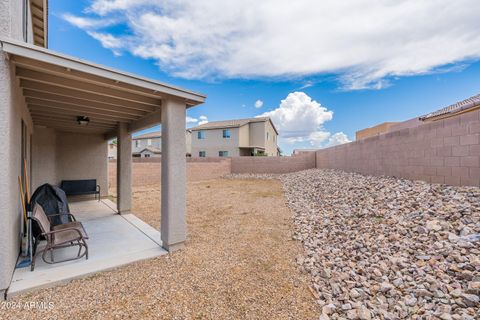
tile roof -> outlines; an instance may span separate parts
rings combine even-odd
[[[240,127],[249,123],[270,121],[272,120],[268,117],[259,117],[255,118],[237,119],[218,121],[214,121],[210,122],[194,127],[190,128],[190,130],[216,129],[225,128],[236,127]],[[275,131],[277,131],[275,127],[272,121],[272,126],[274,127]]]
[[[422,116],[418,118],[423,121],[433,118],[450,114],[452,114],[466,110],[472,108],[480,106],[480,94],[474,96],[464,100],[448,106],[438,110]]]
[[[148,133],[139,135],[132,138],[134,140],[148,139],[157,138],[161,138],[161,131],[156,131]]]

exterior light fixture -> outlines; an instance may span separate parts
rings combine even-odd
[[[87,126],[89,124],[90,120],[87,116],[78,116],[77,119],[77,123],[81,126]]]

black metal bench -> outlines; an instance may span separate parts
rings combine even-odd
[[[85,195],[94,194],[96,200],[98,194],[98,199],[100,202],[100,187],[101,186],[97,185],[96,179],[89,179],[85,180],[62,180],[60,188],[64,191],[67,196],[76,195]]]

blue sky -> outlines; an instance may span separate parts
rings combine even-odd
[[[273,22],[283,13],[274,13],[282,1],[269,8],[268,1],[257,11],[251,13],[239,3],[237,7],[216,8],[224,2],[210,1],[213,5],[200,8],[193,2],[182,7],[170,1],[164,1],[162,5],[150,5],[141,0],[107,0],[75,1],[49,0],[49,48],[90,61],[184,87],[208,95],[207,102],[188,111],[188,116],[198,120],[203,115],[210,121],[250,117],[270,112],[283,136],[279,145],[288,155],[294,147],[323,147],[339,142],[330,138],[337,133],[344,133],[350,140],[354,140],[355,131],[386,121],[403,121],[480,93],[480,43],[478,15],[480,7],[477,1],[462,0],[445,12],[450,21],[443,21],[442,15],[426,26],[420,13],[433,9],[427,5],[369,8],[368,12],[376,11],[389,18],[359,30],[355,23],[358,18],[358,26],[368,25],[353,7],[349,20],[353,26],[335,25],[335,12],[345,12],[345,8],[330,3],[333,7],[309,7],[309,11],[318,10],[319,15],[328,10],[333,17],[329,25],[327,16],[320,19],[334,31],[330,32],[308,31],[316,29],[317,18],[297,8],[281,17],[287,23],[301,17],[305,24],[284,30]],[[415,25],[411,32],[403,24],[386,31],[378,31],[386,25],[391,26],[392,21]],[[410,9],[420,16],[408,19],[402,21]],[[260,108],[254,107],[257,100],[264,102]],[[446,26],[462,24],[452,31]],[[219,11],[226,14],[224,18],[217,18]],[[242,16],[236,17],[237,12],[245,12]],[[470,10],[460,10],[464,5]]]

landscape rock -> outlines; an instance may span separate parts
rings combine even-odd
[[[387,177],[376,177],[334,170],[311,169],[299,172],[267,177],[280,179],[283,184],[288,204],[294,215],[295,239],[303,243],[305,250],[303,259],[296,259],[301,268],[309,274],[322,299],[335,306],[334,312],[324,313],[332,319],[480,319],[479,303],[480,269],[480,242],[476,239],[480,232],[480,187],[458,187]]]

